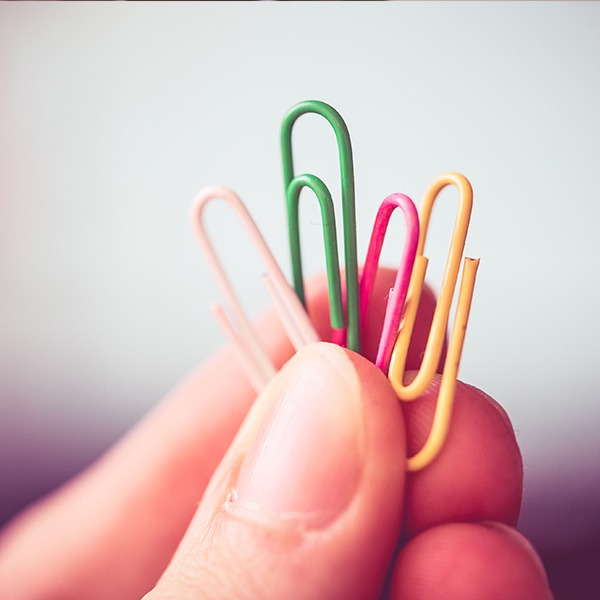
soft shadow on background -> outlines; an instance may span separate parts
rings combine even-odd
[[[541,551],[558,599],[598,597],[597,566],[600,556],[600,372],[598,368],[600,221],[597,175],[600,162],[600,5],[596,3],[358,3],[0,4],[0,523],[92,461],[223,340],[206,307],[220,296],[191,232],[188,207],[196,191],[207,184],[224,184],[241,194],[286,273],[290,273],[277,132],[284,112],[300,99],[317,98],[333,104],[345,117],[353,140],[356,172],[359,255],[363,257],[377,206],[391,192],[405,192],[418,201],[430,180],[448,169],[463,172],[474,184],[475,202],[467,252],[482,259],[460,378],[486,390],[505,406],[516,427],[525,461],[525,495],[520,528]],[[268,303],[255,266],[224,211],[213,211],[213,229],[253,315]],[[337,182],[335,149],[330,131],[309,116],[295,135],[299,171],[311,169],[330,182]],[[455,200],[450,193],[436,212],[427,252],[432,258],[432,284],[439,282]],[[320,270],[323,261],[316,208],[303,207],[307,271]],[[384,262],[397,264],[401,245],[390,240],[384,248]]]

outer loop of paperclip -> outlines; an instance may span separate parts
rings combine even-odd
[[[396,393],[401,400],[408,401],[416,399],[424,393],[434,377],[440,358],[446,334],[451,306],[462,258],[472,206],[472,189],[467,179],[456,173],[449,173],[439,177],[431,184],[426,192],[420,212],[421,227],[418,248],[408,293],[404,319],[391,358],[388,377]],[[457,186],[459,193],[458,208],[444,275],[421,366],[412,382],[404,386],[404,375],[406,360],[426,271],[427,261],[423,253],[431,211],[438,194],[447,185]],[[457,304],[457,312],[451,335],[431,431],[422,449],[407,461],[407,468],[412,471],[422,469],[437,456],[447,436],[454,398],[456,382],[475,281],[475,277],[479,261],[466,258]]]
[[[354,174],[351,144],[347,127],[340,114],[331,106],[321,101],[309,100],[297,104],[290,109],[283,119],[281,131],[281,144],[284,185],[288,208],[288,215],[290,230],[298,231],[297,212],[289,209],[294,204],[288,200],[294,177],[292,144],[291,137],[293,125],[300,116],[307,113],[315,113],[325,118],[333,128],[337,140],[340,166],[343,228],[344,234],[344,251],[346,286],[346,346],[355,351],[360,352],[360,326],[356,228]],[[292,263],[294,271],[294,286],[299,297],[304,302],[303,286],[300,282],[302,278],[295,270],[294,265],[300,264],[299,248],[291,243]],[[337,329],[336,324],[332,323],[332,328]]]
[[[274,301],[278,315],[296,349],[319,339],[310,320],[298,298],[291,289],[246,207],[238,196],[226,188],[214,186],[203,190],[196,196],[193,206],[193,222],[198,241],[205,253],[218,284],[226,298],[233,319],[219,306],[213,309],[213,313],[232,342],[246,369],[257,393],[275,373],[275,368],[263,347],[232,286],[205,230],[203,218],[204,209],[211,200],[220,199],[228,203],[239,217],[259,255],[266,266],[268,290]]]
[[[402,210],[406,225],[406,235],[400,263],[395,280],[394,286],[390,291],[377,355],[375,363],[383,372],[387,373],[390,358],[398,333],[399,326],[402,315],[419,239],[419,220],[417,210],[412,200],[404,194],[396,193],[386,197],[380,206],[375,219],[360,284],[361,324],[365,321],[369,301],[377,270],[383,243],[392,213],[397,207]]]

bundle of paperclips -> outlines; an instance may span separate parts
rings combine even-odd
[[[310,100],[295,105],[284,118],[281,130],[281,144],[294,290],[290,287],[251,216],[239,197],[226,188],[213,187],[202,190],[194,201],[193,218],[198,238],[228,303],[228,313],[219,304],[211,308],[218,322],[232,342],[244,369],[258,394],[275,374],[276,370],[238,299],[207,236],[202,219],[204,209],[211,200],[220,199],[231,205],[242,221],[266,266],[263,280],[286,332],[296,350],[320,339],[306,312],[300,245],[299,220],[299,197],[304,188],[310,189],[318,199],[323,222],[331,324],[334,342],[357,352],[361,352],[360,325],[364,321],[386,231],[392,212],[400,207],[406,222],[406,239],[394,286],[390,291],[375,364],[387,375],[399,399],[407,402],[421,396],[432,381],[442,353],[472,208],[472,187],[465,177],[456,173],[447,173],[434,180],[426,191],[419,213],[410,197],[396,192],[385,198],[377,213],[361,278],[358,274],[353,160],[349,134],[345,123],[337,111],[323,102]],[[441,190],[451,184],[459,191],[458,209],[445,270],[422,362],[414,380],[404,385],[405,365],[428,263],[423,253],[432,207]],[[342,293],[334,210],[331,193],[323,181],[313,174],[294,175],[291,137],[293,125],[305,113],[317,113],[330,123],[336,136],[340,165],[346,290]],[[407,470],[415,471],[427,466],[439,453],[448,432],[460,360],[479,260],[465,257],[454,324],[447,350],[431,432],[422,449],[408,459]]]

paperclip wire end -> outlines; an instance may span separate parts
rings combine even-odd
[[[261,361],[256,359],[256,356],[247,345],[244,338],[238,334],[230,319],[227,315],[222,306],[214,304],[209,307],[214,317],[221,329],[229,340],[238,359],[255,392],[259,394],[275,374],[275,368],[270,364],[265,364]]]
[[[262,276],[262,280],[274,304],[275,310],[293,346],[296,351],[308,344],[319,341],[319,336],[298,297],[289,286],[284,278],[274,277],[272,273],[266,273]]]
[[[423,288],[429,259],[422,255],[417,255],[413,265],[413,269],[402,316],[396,341],[392,349],[388,370],[388,378],[399,398],[405,401],[403,380],[408,352]]]
[[[462,279],[460,287],[455,320],[450,343],[444,368],[431,430],[427,440],[422,448],[414,456],[407,458],[407,471],[414,472],[420,470],[430,464],[438,455],[446,439],[451,419],[459,367],[470,311],[475,283],[476,275],[480,260],[478,259],[465,258]]]

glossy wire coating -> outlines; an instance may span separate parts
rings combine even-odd
[[[389,294],[378,351],[375,363],[386,375],[391,355],[398,333],[419,240],[419,220],[417,210],[412,200],[404,194],[396,193],[386,197],[380,206],[375,219],[364,267],[360,283],[360,294],[361,324],[365,321],[369,301],[377,270],[383,243],[392,213],[397,207],[402,210],[406,224],[406,236],[401,258],[394,285]]]
[[[281,146],[284,184],[288,219],[291,258],[294,287],[301,302],[305,303],[298,214],[300,192],[305,186],[314,192],[319,202],[323,218],[327,269],[329,286],[331,326],[334,330],[336,342],[346,344],[348,348],[360,353],[359,287],[358,282],[354,179],[352,152],[349,134],[344,121],[337,111],[326,103],[309,99],[296,105],[284,117],[281,129]],[[337,140],[340,166],[346,286],[346,321],[344,325],[342,295],[341,291],[334,212],[329,190],[319,178],[310,174],[294,175],[292,145],[291,138],[293,125],[300,116],[307,113],[315,113],[325,118],[333,128]]]
[[[206,233],[203,218],[203,212],[208,203],[219,198],[231,206],[248,232],[250,238],[266,267],[266,272],[263,279],[284,328],[296,350],[309,343],[318,341],[319,337],[294,290],[290,287],[246,207],[238,196],[226,188],[220,187],[209,187],[199,192],[194,201],[192,209],[193,222],[198,241],[205,253],[218,284],[227,300],[230,315],[219,305],[212,306],[211,310],[220,325],[232,342],[238,356],[256,392],[260,392],[277,371],[259,339],[238,298]]]
[[[420,233],[416,259],[410,283],[403,322],[391,358],[388,377],[399,398],[405,401],[414,400],[424,393],[434,377],[441,355],[449,319],[449,314],[456,286],[472,208],[472,188],[467,179],[458,173],[448,173],[435,179],[425,193],[420,213]],[[428,262],[423,253],[432,207],[440,191],[448,185],[457,186],[459,193],[458,208],[443,279],[422,363],[413,381],[406,386],[403,382],[407,355]],[[438,454],[446,438],[450,421],[458,371],[479,260],[465,258],[463,275],[460,287],[456,317],[444,366],[432,428],[428,438],[421,450],[408,459],[408,471],[420,470],[431,462]]]

